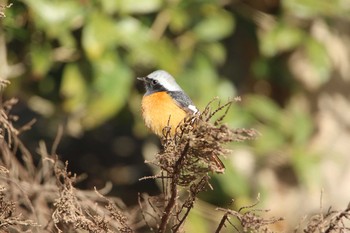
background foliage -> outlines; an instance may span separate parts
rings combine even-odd
[[[0,18],[0,77],[11,81],[5,95],[19,97],[21,103],[14,111],[21,116],[19,125],[34,117],[38,120],[33,129],[21,137],[36,149],[38,139],[53,140],[59,125],[63,126],[65,134],[58,150],[63,160],[69,160],[72,171],[89,174],[80,184],[84,188],[101,187],[109,180],[115,185],[111,194],[120,196],[130,205],[135,204],[137,192],[158,193],[160,188],[153,181],[137,181],[141,176],[152,174],[151,168],[143,164],[143,159],[155,154],[157,142],[144,127],[140,114],[140,101],[143,91],[135,78],[162,68],[172,73],[201,110],[215,95],[224,100],[240,95],[243,102],[232,107],[226,119],[227,124],[233,127],[255,127],[263,136],[249,144],[232,144],[235,152],[225,160],[227,170],[224,176],[214,177],[214,191],[205,194],[198,203],[198,210],[187,224],[188,229],[206,225],[211,221],[217,221],[217,215],[207,216],[208,203],[228,206],[232,197],[236,200],[233,205],[251,203],[260,192],[263,205],[271,209],[272,214],[288,218],[279,228],[285,229],[298,223],[301,217],[318,209],[322,189],[324,205],[345,206],[349,199],[348,143],[350,139],[350,102],[349,98],[350,66],[350,1],[276,0],[272,1],[188,0],[98,0],[25,0],[13,2],[11,8],[2,8],[7,17]],[[2,0],[0,5],[5,6],[11,2]]]

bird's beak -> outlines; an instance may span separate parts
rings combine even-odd
[[[138,80],[145,82],[146,81],[146,77],[137,77],[137,81]]]

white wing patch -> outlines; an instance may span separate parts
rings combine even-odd
[[[198,111],[198,109],[193,105],[188,105],[188,110],[189,108],[192,112],[193,110],[193,113],[197,113]]]

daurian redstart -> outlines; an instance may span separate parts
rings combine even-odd
[[[166,127],[170,127],[170,135],[175,135],[175,131],[178,125],[189,115],[197,113],[198,111],[192,101],[188,96],[176,82],[174,78],[167,72],[162,70],[158,70],[153,72],[145,77],[139,77],[138,79],[144,82],[146,92],[142,99],[142,113],[146,126],[152,130],[156,134],[161,137],[163,136],[163,129]],[[223,171],[224,166],[217,156],[212,156],[211,160],[216,163],[219,169]]]

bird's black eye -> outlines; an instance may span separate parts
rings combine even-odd
[[[155,86],[156,85],[158,84],[158,81],[153,79],[151,81],[151,85]]]

